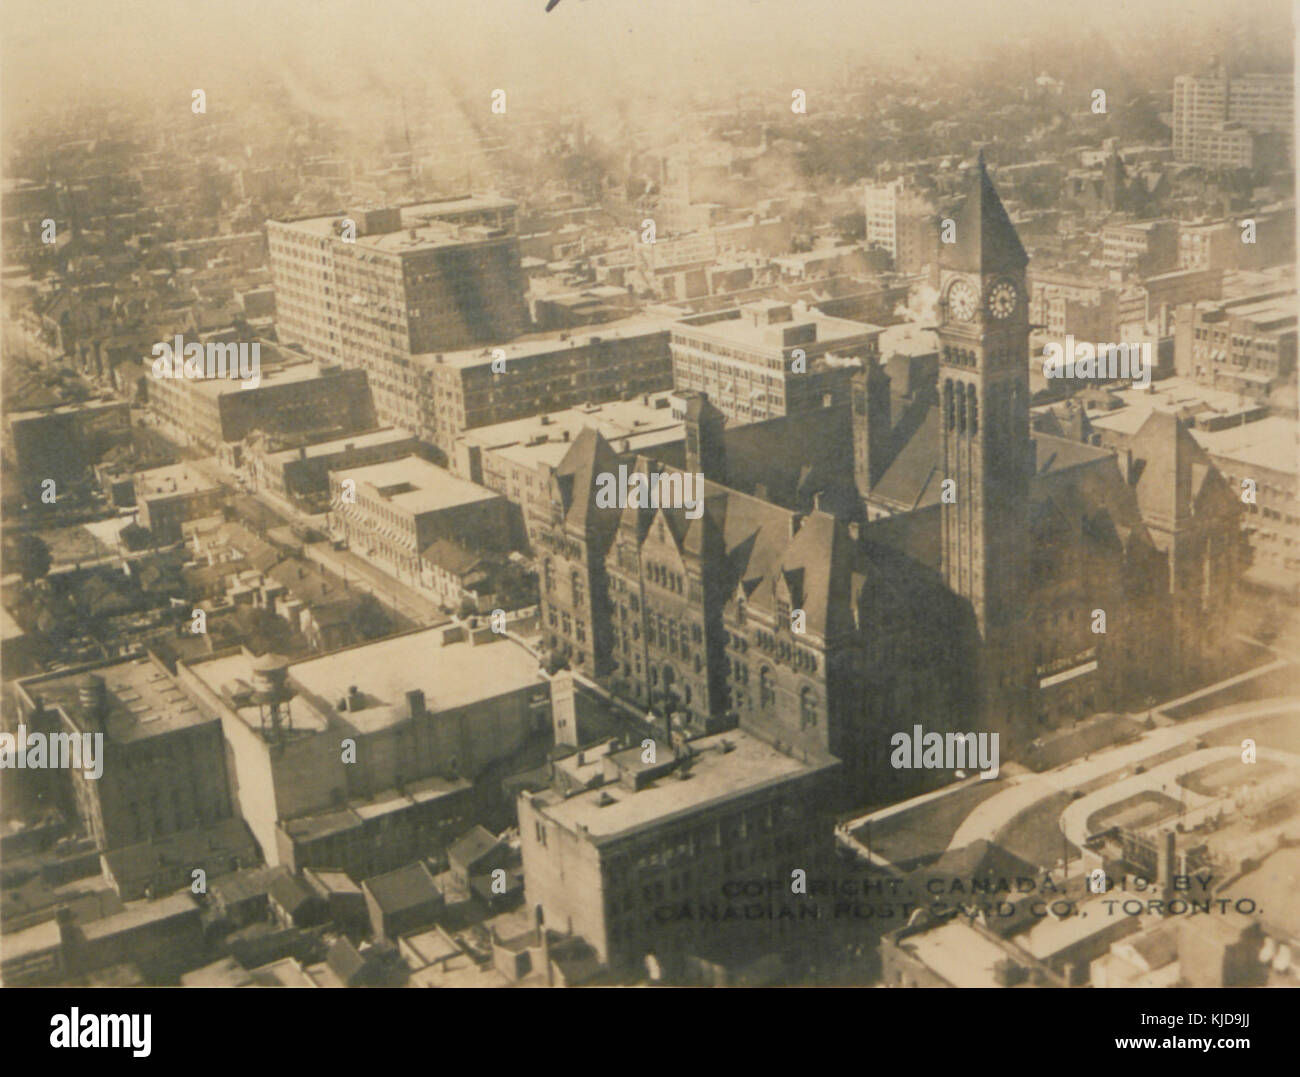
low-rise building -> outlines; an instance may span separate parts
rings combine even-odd
[[[181,541],[184,536],[181,524],[219,513],[225,502],[226,489],[188,462],[137,473],[134,477],[135,495],[139,524],[151,532],[156,543],[165,544]]]
[[[229,651],[177,666],[181,686],[219,713],[230,756],[239,808],[270,864],[340,870],[358,879],[400,866],[418,856],[436,856],[471,825],[475,805],[493,803],[498,794],[491,782],[479,788],[474,781],[497,763],[504,764],[550,734],[549,694],[534,657],[522,646],[487,629],[470,637],[461,627],[423,629],[298,662]]]
[[[549,791],[520,795],[518,806],[528,907],[540,908],[545,928],[587,940],[601,962],[623,972],[643,969],[647,953],[671,964],[706,946],[735,946],[735,952],[779,950],[810,929],[797,904],[808,897],[790,894],[791,871],[801,867],[811,878],[829,851],[831,829],[824,811],[825,785],[837,764],[833,759],[804,764],[740,729],[683,743],[660,740],[652,757],[641,747],[579,753]],[[764,917],[750,920],[735,911],[740,894],[764,894]]]
[[[5,449],[24,494],[30,501],[44,493],[46,480],[54,480],[56,496],[77,480],[111,448],[131,442],[130,405],[123,401],[88,401],[84,403],[10,412],[4,419]]]
[[[256,433],[246,441],[243,456],[244,467],[256,486],[287,500],[305,502],[311,505],[329,498],[329,472],[393,461],[414,453],[419,447],[418,439],[408,432],[397,428],[384,427],[329,440],[286,446],[283,441]]]
[[[509,503],[498,493],[462,479],[444,469],[413,455],[395,461],[329,472],[332,528],[336,536],[346,539],[351,550],[416,583],[421,579],[420,553],[440,539],[451,539],[480,551],[497,551],[508,548],[518,525],[512,521]]]
[[[22,771],[25,779],[46,781],[53,801],[64,805],[77,817],[102,852],[162,838],[229,820],[232,810],[219,720],[189,700],[163,665],[153,658],[137,658],[91,667],[80,672],[45,674],[20,681],[15,685],[18,719],[33,733],[102,737],[96,777],[84,757],[81,767]]]

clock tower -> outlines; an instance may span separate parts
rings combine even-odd
[[[967,197],[955,220],[955,242],[940,244],[939,322],[940,365],[939,382],[943,460],[942,515],[942,566],[948,588],[969,600],[985,651],[983,698],[1020,712],[1032,675],[1021,629],[1029,607],[1024,577],[1030,482],[1034,467],[1034,447],[1029,435],[1028,336],[1026,269],[1028,258],[989,177],[981,154],[970,178]],[[1022,697],[1018,705],[1009,696]]]

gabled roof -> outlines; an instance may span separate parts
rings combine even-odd
[[[439,900],[441,896],[430,873],[421,862],[415,862],[404,867],[364,881],[363,886],[372,896],[379,907],[385,913],[390,914],[422,906],[431,901]]]
[[[472,867],[483,857],[494,850],[499,844],[498,839],[482,825],[476,825],[448,848],[447,854],[450,861]]]
[[[565,511],[565,524],[584,530],[593,526],[601,535],[611,529],[616,520],[615,514],[600,510],[595,501],[595,485],[597,476],[604,472],[616,472],[619,460],[617,454],[595,427],[585,427],[578,435],[554,473]]]
[[[1131,440],[1129,446],[1136,461],[1142,461],[1135,489],[1138,502],[1144,516],[1150,514],[1167,521],[1179,521],[1193,515],[1207,482],[1216,472],[1206,454],[1180,420],[1172,413],[1153,410]]]
[[[956,243],[941,244],[940,263],[947,268],[970,272],[983,273],[1020,269],[1027,265],[1028,257],[989,176],[981,152],[969,184],[966,200],[956,216]]]
[[[871,498],[884,501],[896,508],[909,511],[926,508],[939,503],[941,488],[940,470],[942,451],[939,407],[933,405],[927,409],[920,426],[899,452],[871,491]]]

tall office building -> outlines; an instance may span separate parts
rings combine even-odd
[[[938,238],[934,223],[935,210],[924,197],[906,185],[901,178],[888,183],[867,185],[864,193],[865,237],[869,245],[876,245],[889,252],[898,271],[905,273],[917,273],[936,260],[938,249]]]
[[[1253,139],[1258,136],[1272,134],[1285,140],[1290,152],[1294,151],[1294,91],[1291,75],[1261,73],[1230,77],[1222,67],[1210,75],[1179,75],[1174,82],[1173,148],[1176,160],[1216,167],[1249,167],[1254,159]]]
[[[302,344],[312,356],[366,370],[381,421],[406,427],[431,440],[436,439],[437,416],[413,355],[510,340],[525,330],[527,317],[518,243],[514,231],[514,202],[490,197],[475,197],[267,223],[271,268],[277,296],[278,328],[282,342]]]

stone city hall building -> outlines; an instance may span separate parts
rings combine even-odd
[[[670,463],[616,452],[594,429],[581,433],[553,474],[548,518],[536,521],[544,642],[619,695],[665,713],[688,737],[738,726],[808,760],[828,752],[844,761],[847,776],[871,776],[875,791],[900,777],[888,767],[889,735],[918,721],[933,729],[1001,729],[1020,737],[1203,673],[1240,566],[1239,504],[1220,473],[1179,423],[1152,422],[1122,458],[1108,451],[1030,430],[1026,257],[981,159],[957,221],[957,241],[941,248],[937,379],[895,420],[888,379],[872,357],[854,377],[851,402],[815,412],[817,430],[804,430],[808,416],[785,416],[760,424],[766,451],[735,452],[752,426],[724,430],[724,416],[700,393],[687,404],[684,451],[655,450]],[[617,473],[620,463],[643,472],[678,470],[704,474],[703,511],[694,520],[681,508],[600,508],[595,495],[601,473]],[[866,512],[881,487],[892,491],[888,514]]]

